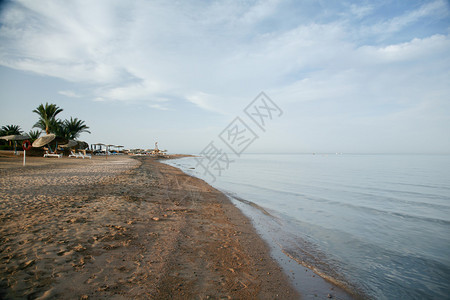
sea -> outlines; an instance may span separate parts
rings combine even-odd
[[[376,299],[450,299],[450,155],[407,154],[244,154],[235,159],[214,178],[207,172],[215,170],[205,168],[205,161],[198,157],[191,157],[165,161],[190,175],[203,179],[226,194],[252,221],[256,228],[268,242],[287,258],[312,270],[317,274],[363,298]]]

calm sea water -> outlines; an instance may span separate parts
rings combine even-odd
[[[319,273],[345,284],[369,297],[379,299],[450,299],[450,155],[297,155],[247,154],[237,159],[212,184],[235,199],[247,204],[255,204],[270,215],[276,227],[271,238],[287,253],[298,261],[313,268]],[[197,177],[208,180],[194,158],[185,158],[168,162]],[[270,222],[263,222],[259,226],[264,229]]]

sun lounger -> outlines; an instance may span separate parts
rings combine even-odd
[[[84,159],[84,157],[81,153],[77,153],[73,151],[71,151],[71,155],[70,153],[69,157],[82,158]]]
[[[92,158],[91,154],[87,154],[89,153],[85,154],[79,153],[84,157],[82,158],[87,158],[91,159]]]
[[[54,153],[50,153],[47,151],[46,151],[43,157],[56,157],[60,158],[64,155],[62,154]]]

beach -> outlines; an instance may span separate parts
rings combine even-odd
[[[0,157],[0,261],[0,297],[5,299],[32,298],[96,299],[101,298],[132,299],[296,299],[300,297],[276,262],[271,258],[269,248],[255,231],[249,220],[232,204],[226,196],[203,181],[185,174],[180,170],[149,157],[110,156],[85,159],[27,157],[27,167],[22,167],[22,157]]]

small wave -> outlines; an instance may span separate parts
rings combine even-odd
[[[278,244],[283,254],[297,263],[303,266],[312,271],[319,276],[334,285],[339,287],[344,290],[349,294],[356,298],[363,298],[364,292],[359,288],[351,284],[344,279],[339,279],[341,276],[336,273],[328,268],[328,271],[323,271],[314,265],[309,263],[305,260],[303,260],[296,256],[291,250],[285,249],[282,245]],[[334,275],[330,275],[331,272]]]
[[[246,204],[255,208],[261,212],[265,215],[270,217],[276,219],[276,217],[268,212],[266,209],[255,203],[248,200],[244,199],[229,192],[224,192],[227,196],[245,204]]]
[[[389,211],[365,206],[355,205],[347,203],[332,201],[334,203],[339,205],[349,207],[358,210],[374,212],[380,214],[400,217],[406,219],[423,221],[437,224],[446,225],[450,225],[450,221],[442,219],[434,218],[423,216],[412,215],[393,211]]]
[[[350,188],[354,190],[342,190],[369,196],[375,195],[371,193],[361,192],[360,190],[372,191],[379,192],[395,194],[400,194],[405,195],[409,197],[411,196],[420,199],[424,199],[443,200],[443,196],[441,195],[402,190],[385,188],[373,187],[363,187],[356,185],[345,185],[341,184],[340,186]],[[450,209],[449,205],[433,203],[403,199],[397,197],[387,196],[382,197],[398,203],[404,203],[422,207],[440,209]],[[413,186],[418,186],[416,185],[410,185]]]
[[[275,216],[259,205],[251,201],[242,198],[230,192],[222,191],[230,198],[244,204],[256,209],[260,214],[256,218],[264,222],[258,222],[259,231],[263,238],[281,251],[282,255],[288,258],[294,262],[308,269],[327,281],[337,287],[336,293],[341,290],[349,296],[341,299],[360,299],[367,298],[360,295],[364,295],[361,289],[357,288],[337,272],[328,262],[333,261],[318,249],[317,246],[296,234],[288,233],[286,226],[286,220],[282,220]],[[293,246],[292,243],[299,243],[303,246],[299,247]]]
[[[279,190],[255,185],[242,183],[234,183],[237,185],[246,186],[272,192],[295,196],[314,201],[328,204],[332,205],[343,206],[362,211],[373,212],[381,214],[400,217],[413,220],[417,220],[435,223],[445,225],[450,225],[450,221],[444,219],[434,218],[422,216],[412,215],[399,212],[384,210],[367,206],[361,205],[357,205],[346,202],[338,201],[325,198],[321,197],[312,197],[306,194],[294,192],[286,191]],[[430,204],[431,207],[436,208],[443,209],[447,209],[447,207],[441,207],[437,205]],[[394,200],[394,198],[390,197],[382,197],[389,200]],[[374,196],[371,194],[364,194],[370,196]],[[254,205],[258,205],[252,202]],[[248,201],[246,200],[241,202]],[[233,198],[236,196],[232,196]],[[239,201],[239,199],[235,199]]]
[[[421,184],[413,183],[415,184],[407,183],[397,182],[394,184],[399,185],[409,186],[416,187],[422,187],[434,189],[441,189],[450,190],[450,187],[441,185],[437,186],[438,185]]]

